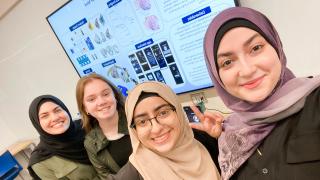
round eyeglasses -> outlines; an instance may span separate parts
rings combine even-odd
[[[155,116],[151,118],[142,117],[138,117],[134,119],[132,124],[130,126],[131,128],[140,129],[151,129],[152,125],[152,119],[155,119],[158,124],[162,124],[171,118],[174,113],[176,109],[173,106],[169,105],[163,107],[157,111],[156,116]]]

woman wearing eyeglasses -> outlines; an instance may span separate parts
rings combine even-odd
[[[147,82],[137,85],[129,94],[126,101],[126,112],[133,152],[129,159],[130,163],[120,170],[117,175],[109,175],[108,179],[144,179],[148,180],[163,179],[177,180],[184,179],[190,180],[197,179],[210,179],[212,180],[220,178],[218,171],[206,148],[200,142],[193,138],[193,132],[183,114],[182,108],[178,101],[177,97],[173,91],[167,85],[156,82]]]

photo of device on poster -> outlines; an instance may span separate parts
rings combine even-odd
[[[205,59],[203,55],[203,39],[207,28],[212,19],[222,10],[239,5],[237,0],[224,0],[214,1],[210,0],[194,1],[170,1],[151,0],[147,7],[137,4],[137,0],[73,0],[65,3],[55,11],[48,16],[47,20],[49,24],[79,76],[81,77],[94,72],[102,75],[119,87],[130,90],[137,84],[146,81],[150,81],[154,80],[167,83],[177,94],[212,87],[213,85],[206,67]]]
[[[149,48],[145,48],[144,51],[148,61],[151,67],[154,67],[158,65],[156,60],[151,50],[151,48],[147,47]]]
[[[156,77],[157,81],[161,82],[166,83],[164,78],[160,70],[155,71],[154,73]]]
[[[183,80],[178,68],[177,69],[177,65],[175,64],[171,64],[173,65],[169,65],[172,75],[173,76],[176,83],[176,84],[180,84],[183,83]]]
[[[165,61],[164,56],[163,56],[158,44],[154,45],[151,47],[151,48],[159,65],[160,69],[161,68],[167,67],[167,65]]]

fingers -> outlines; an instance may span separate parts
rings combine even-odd
[[[204,116],[196,106],[192,105],[190,107],[195,114],[201,122],[204,120]]]
[[[224,119],[224,116],[222,114],[214,112],[206,111],[205,111],[203,115],[204,117],[210,119],[210,120],[215,122],[218,123],[222,123]]]
[[[189,123],[190,127],[194,129],[198,129],[199,130],[204,131],[203,126],[201,123]]]

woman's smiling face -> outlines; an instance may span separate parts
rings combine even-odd
[[[65,110],[63,109],[58,105],[50,101],[44,103],[40,106],[38,114],[39,120],[40,125],[43,130],[49,134],[56,135],[64,133],[69,127],[70,125],[70,118]]]
[[[273,90],[279,81],[281,72],[281,64],[276,50],[257,32],[251,29],[243,27],[237,27],[228,31],[223,37],[220,42],[217,53],[217,61],[219,69],[218,71],[222,82],[224,85],[226,90],[232,95],[243,100],[250,102],[258,102],[264,100]]]
[[[134,112],[133,119],[134,123],[143,120],[149,126],[141,128],[140,129],[137,125],[136,129],[138,137],[141,143],[148,148],[159,153],[166,153],[170,151],[175,147],[180,136],[181,126],[178,119],[177,113],[173,110],[171,105],[162,98],[157,96],[153,97],[149,97],[144,99],[136,105]],[[165,114],[165,118],[160,118],[161,114]],[[158,120],[155,119],[156,115],[158,118]]]

